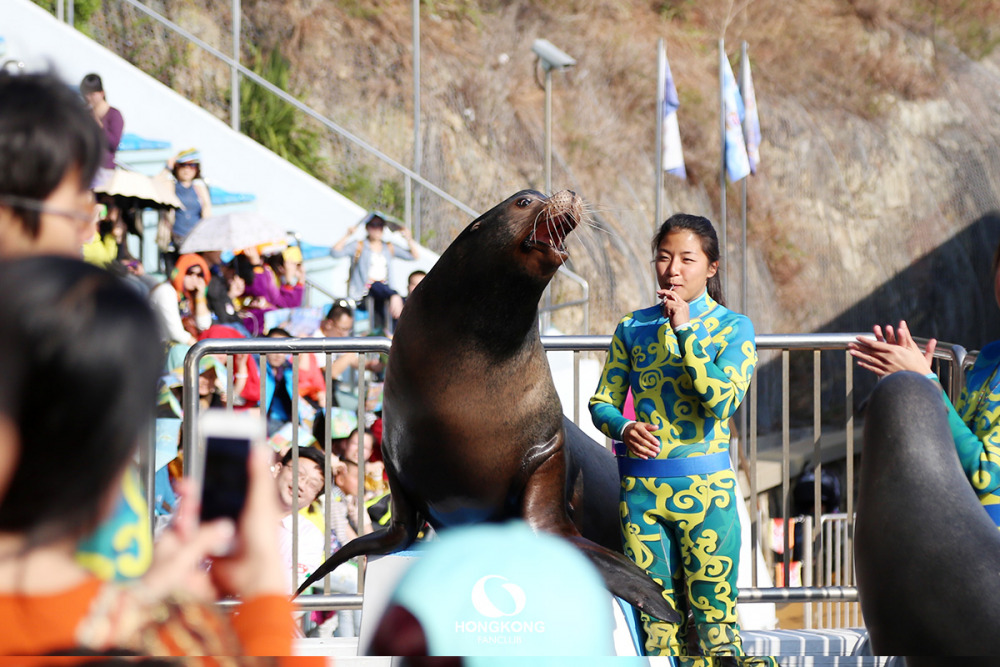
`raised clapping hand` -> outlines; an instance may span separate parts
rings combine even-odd
[[[642,422],[634,422],[627,425],[622,434],[622,438],[631,453],[642,459],[655,458],[660,450],[660,443],[652,433],[658,428],[654,425]]]
[[[671,326],[675,328],[689,322],[690,318],[689,304],[676,293],[670,289],[661,288],[656,291],[657,295],[662,301],[664,317],[670,320]]]
[[[874,372],[880,377],[902,370],[915,371],[925,375],[932,372],[931,364],[937,343],[936,339],[929,340],[925,350],[921,350],[912,337],[904,319],[894,331],[891,325],[886,325],[884,330],[878,325],[873,327],[874,339],[859,336],[856,341],[848,344],[848,351],[858,362],[860,366]]]

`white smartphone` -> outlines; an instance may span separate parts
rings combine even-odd
[[[264,442],[264,426],[259,416],[243,412],[228,412],[223,409],[210,409],[202,413],[199,420],[199,453],[201,457],[201,499],[200,520],[205,522],[220,518],[229,518],[237,522],[243,509],[248,486],[248,461],[252,447]]]

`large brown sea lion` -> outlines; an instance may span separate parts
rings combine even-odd
[[[354,556],[391,553],[409,547],[426,519],[437,531],[456,525],[521,517],[534,528],[564,536],[579,546],[596,564],[611,591],[641,609],[666,620],[680,620],[661,597],[662,589],[620,552],[617,469],[613,456],[564,417],[538,331],[538,302],[549,281],[568,256],[563,242],[581,218],[582,202],[573,192],[563,191],[549,197],[528,189],[513,195],[472,222],[445,251],[407,301],[393,338],[384,390],[383,454],[391,491],[392,519],[390,527],[349,542],[304,582],[299,592]]]

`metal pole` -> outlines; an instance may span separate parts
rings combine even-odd
[[[231,126],[235,131],[240,132],[240,77],[239,73],[240,53],[241,7],[241,0],[232,0],[232,58],[235,64],[231,66]]]
[[[56,0],[56,17],[58,21],[63,22],[65,19],[65,0]]]
[[[548,196],[552,194],[551,171],[552,145],[551,130],[552,101],[551,88],[552,75],[550,68],[545,67],[545,101],[544,114],[545,134],[544,179],[544,193]],[[545,287],[543,295],[543,305],[541,319],[541,325],[543,334],[549,328],[551,321],[551,307],[552,301],[551,283]]]
[[[747,301],[748,297],[748,289],[747,282],[748,278],[747,219],[747,183],[750,178],[744,178],[742,182],[741,207],[741,299],[741,310],[744,314],[748,313]],[[740,83],[743,84],[747,66],[747,42],[743,41],[741,47]],[[748,116],[745,114],[743,127],[744,137],[747,133]],[[741,90],[745,101],[745,91]]]
[[[546,68],[545,79],[545,105],[544,112],[545,134],[545,150],[544,181],[545,193],[547,196],[552,194],[551,173],[551,156],[552,152],[551,143],[551,121],[552,107],[551,84],[551,69]]]
[[[663,177],[663,109],[665,92],[664,87],[664,67],[665,51],[664,42],[661,37],[657,43],[657,86],[656,109],[655,142],[656,157],[654,162],[655,166],[655,203],[653,224],[655,229],[662,219]]]
[[[720,176],[720,206],[721,256],[722,260],[720,269],[724,295],[726,293],[727,283],[726,276],[728,275],[727,264],[727,210],[726,187],[726,131],[724,81],[724,65],[723,61],[725,57],[724,39],[719,38],[719,90],[720,112],[720,135],[721,153]]]
[[[420,0],[413,0],[412,6],[413,34],[413,81],[414,145],[414,158],[413,171],[420,175],[422,166],[422,139],[420,118],[421,112],[420,89],[420,65],[421,61],[420,36]],[[420,209],[421,189],[418,182],[413,187],[413,202],[411,230],[415,239],[419,242],[422,234],[422,229]]]
[[[75,9],[74,0],[67,0],[66,5],[66,22],[71,26],[75,26]]]

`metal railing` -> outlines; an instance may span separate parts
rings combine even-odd
[[[855,603],[858,599],[853,574],[854,498],[854,460],[859,451],[854,442],[853,359],[845,350],[858,334],[763,334],[756,337],[758,352],[778,355],[781,366],[781,385],[780,484],[776,487],[760,488],[762,454],[755,415],[759,405],[757,374],[752,380],[744,406],[749,413],[750,424],[742,443],[733,449],[746,449],[751,507],[752,586],[740,589],[739,602]],[[815,515],[807,517],[803,549],[809,559],[808,574],[801,587],[789,587],[790,539],[786,530],[783,557],[784,586],[758,587],[758,552],[761,547],[762,512],[754,510],[766,491],[777,492],[780,499],[778,516],[790,518],[791,463],[789,358],[792,353],[813,355],[813,458],[816,474],[815,498],[820,498],[819,482],[823,464],[820,442],[824,429],[843,427],[846,492],[846,513],[832,516],[823,515],[818,504]],[[197,448],[198,370],[201,358],[210,354],[227,355],[227,395],[233,395],[233,354],[263,354],[278,352],[293,356],[292,395],[297,395],[300,354],[354,352],[364,355],[389,353],[391,341],[383,337],[359,338],[276,338],[203,340],[191,348],[184,363],[183,441]],[[604,355],[610,343],[610,336],[542,336],[542,343],[547,351],[569,351],[573,353],[573,421],[580,424],[580,362],[583,355]],[[836,407],[822,400],[821,353],[844,356],[844,402],[840,424],[824,416],[824,409]],[[950,396],[957,395],[962,385],[966,351],[958,345],[939,344],[935,357],[938,373]],[[357,609],[364,592],[364,563],[359,567],[358,596],[329,594],[328,583],[323,596],[301,596],[300,600],[307,609]],[[326,364],[326,408],[328,413],[332,404],[330,366]],[[363,493],[357,497],[359,532],[366,520]],[[185,472],[198,474],[193,468],[199,456],[185,455]],[[329,419],[323,443],[328,462],[331,458]],[[365,463],[359,460],[359,489],[364,489]],[[358,396],[366,396],[364,373],[359,378]],[[364,424],[364,399],[358,406],[358,424]],[[325,466],[326,488],[331,488],[331,466]],[[836,616],[857,622],[856,611]],[[265,395],[266,374],[261,372],[261,396]],[[153,486],[152,469],[145,471],[147,485]],[[293,430],[292,448],[297,453],[297,430]],[[817,610],[820,619],[831,617],[829,611]],[[297,456],[293,456],[294,475],[297,471]],[[293,521],[293,542],[298,539]],[[326,526],[332,525],[327,511]],[[297,564],[297,550],[292,559]]]

